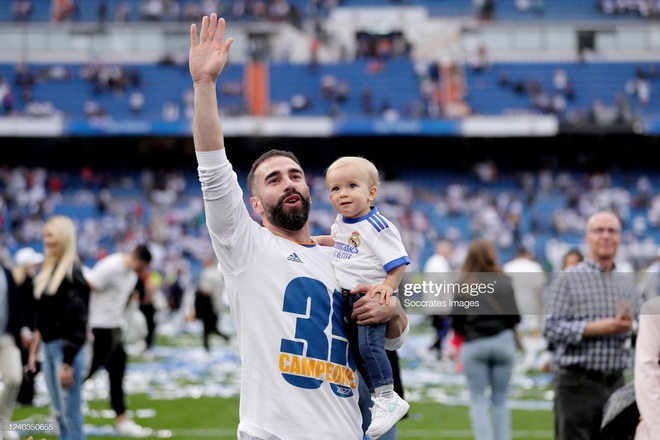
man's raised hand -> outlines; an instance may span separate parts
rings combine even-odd
[[[192,24],[190,28],[191,45],[189,57],[189,67],[192,79],[195,83],[206,82],[215,82],[222,71],[227,62],[229,50],[233,42],[233,38],[224,39],[225,27],[226,26],[224,18],[218,19],[217,14],[213,13],[210,17],[204,16],[202,20],[201,31],[198,39],[196,24]]]

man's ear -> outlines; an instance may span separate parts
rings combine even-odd
[[[250,204],[252,208],[257,214],[261,215],[263,212],[263,206],[260,199],[258,197],[252,196],[249,200]]]

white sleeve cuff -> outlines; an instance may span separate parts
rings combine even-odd
[[[397,350],[397,349],[401,348],[409,332],[409,322],[408,322],[405,329],[399,337],[392,339],[385,338],[385,349],[391,351]]]
[[[208,151],[196,151],[196,155],[199,167],[210,168],[215,167],[222,164],[228,162],[226,153],[226,149],[222,148],[223,149]]]

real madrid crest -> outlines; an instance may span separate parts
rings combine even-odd
[[[359,247],[361,242],[359,234],[359,232],[355,231],[354,230],[348,240],[349,244],[350,245],[354,247]]]

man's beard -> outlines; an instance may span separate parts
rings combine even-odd
[[[277,203],[272,209],[266,211],[266,215],[269,221],[272,225],[286,230],[295,231],[301,230],[308,220],[310,209],[310,199],[305,197],[297,191],[294,190],[282,196]],[[294,194],[299,196],[302,204],[298,207],[287,210],[284,209],[284,200]]]

